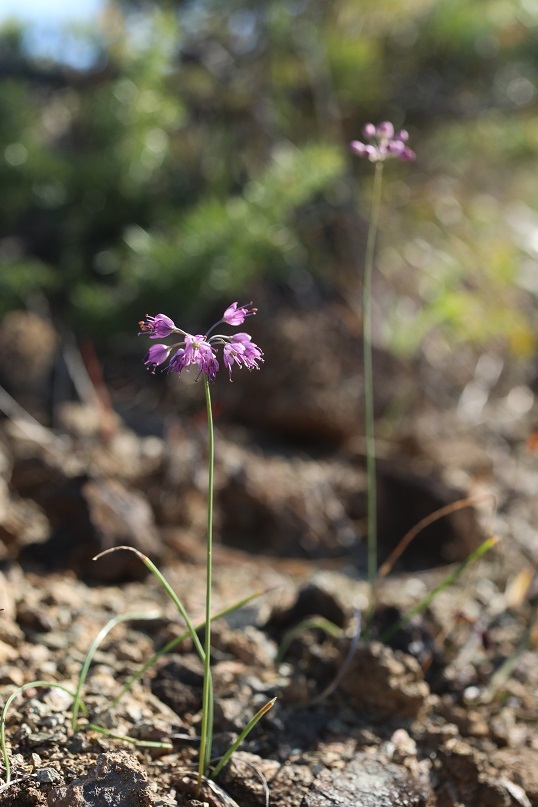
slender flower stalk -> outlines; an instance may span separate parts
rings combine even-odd
[[[385,121],[376,126],[370,123],[364,126],[363,133],[367,143],[353,140],[349,147],[354,154],[366,158],[375,164],[373,188],[365,258],[365,263],[362,296],[363,330],[364,398],[367,481],[367,509],[368,531],[367,535],[368,579],[370,586],[370,613],[375,605],[375,589],[378,559],[376,456],[374,417],[374,390],[372,348],[372,278],[375,248],[378,226],[384,161],[394,158],[406,161],[415,159],[415,153],[407,146],[408,134],[404,129],[396,134],[392,123]]]
[[[378,560],[377,543],[377,498],[376,455],[374,417],[373,363],[372,348],[372,279],[375,245],[378,226],[383,170],[383,161],[378,161],[375,166],[373,190],[366,250],[362,300],[363,314],[363,354],[364,376],[364,400],[367,482],[367,570],[370,587],[370,607],[374,602]]]
[[[252,340],[249,334],[242,332],[231,335],[213,332],[221,324],[234,327],[242,325],[246,318],[257,313],[251,303],[240,306],[235,301],[225,311],[222,317],[204,334],[191,334],[180,328],[165,314],[149,315],[139,323],[140,334],[153,339],[177,338],[172,344],[158,343],[151,346],[145,358],[145,365],[154,373],[157,366],[162,366],[180,376],[194,367],[197,373],[197,379],[203,376],[207,411],[208,433],[208,493],[206,559],[205,626],[204,648],[198,647],[204,666],[200,751],[198,771],[198,785],[209,772],[211,756],[213,728],[213,690],[211,676],[211,623],[214,475],[214,430],[211,401],[210,382],[215,380],[220,367],[217,354],[222,347],[222,361],[232,381],[232,368],[258,369],[264,360],[262,351]]]
[[[206,375],[204,383],[207,410],[208,432],[208,498],[207,521],[206,564],[205,635],[205,647],[201,735],[198,775],[198,782],[201,783],[204,774],[209,768],[211,753],[213,726],[212,689],[210,664],[211,660],[211,615],[212,593],[212,549],[213,527],[214,475],[214,431],[209,380]]]

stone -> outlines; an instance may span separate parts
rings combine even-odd
[[[338,687],[348,696],[352,705],[362,712],[368,712],[391,719],[416,718],[427,710],[430,691],[428,684],[424,681],[422,669],[416,659],[401,651],[394,651],[378,642],[373,642],[358,648]]]
[[[48,807],[152,807],[154,801],[146,774],[136,759],[125,751],[101,754],[98,758],[96,764],[87,774],[65,786],[52,789],[48,795],[47,801]]]
[[[301,807],[330,807],[355,804],[364,807],[434,807],[435,799],[430,787],[412,776],[404,767],[386,762],[362,752],[352,759],[345,767],[334,770],[326,769],[320,773],[301,803]]]

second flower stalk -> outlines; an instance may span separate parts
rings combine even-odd
[[[366,142],[355,140],[350,143],[350,149],[353,154],[367,159],[375,165],[373,189],[365,257],[362,296],[363,331],[364,404],[367,482],[367,538],[368,568],[367,572],[370,590],[369,618],[374,611],[376,594],[375,590],[378,568],[376,455],[374,420],[374,388],[372,342],[372,279],[381,194],[384,161],[391,159],[398,159],[402,161],[411,161],[415,159],[415,152],[406,145],[409,137],[407,130],[395,131],[393,124],[387,120],[377,125],[368,122],[363,129],[363,135]]]

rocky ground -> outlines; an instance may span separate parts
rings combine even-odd
[[[411,527],[438,510],[443,515],[418,533],[378,586],[376,614],[368,621],[364,541],[366,506],[363,442],[360,438],[360,376],[353,357],[361,353],[348,312],[282,313],[257,339],[272,356],[273,369],[215,387],[217,427],[214,613],[224,610],[251,594],[259,596],[214,622],[215,757],[222,755],[255,712],[274,697],[278,699],[215,782],[197,792],[195,774],[202,691],[201,667],[188,637],[160,658],[114,703],[125,681],[185,629],[174,605],[136,554],[121,550],[93,562],[96,553],[118,545],[131,545],[157,563],[197,624],[204,618],[205,432],[198,385],[164,383],[111,362],[106,389],[86,362],[70,364],[82,401],[35,404],[46,361],[25,364],[21,340],[16,341],[18,379],[0,367],[6,387],[48,428],[40,427],[5,397],[0,435],[0,525],[1,549],[0,681],[4,702],[23,685],[40,681],[15,695],[4,720],[11,782],[0,786],[0,804],[20,807],[113,805],[117,807],[221,805],[292,807],[364,806],[499,807],[538,805],[538,666],[536,662],[536,498],[538,467],[533,430],[538,412],[530,369],[504,366],[499,358],[460,354],[458,364],[405,364],[377,353],[380,557],[386,560]],[[455,571],[489,535],[498,539],[495,547],[407,622],[398,625],[403,615]],[[127,614],[98,643],[81,693],[85,707],[73,732],[73,698],[89,648],[109,620]],[[324,327],[326,336],[315,364],[308,355],[311,333]],[[52,333],[43,342],[51,362],[59,344]],[[16,331],[14,321],[0,333],[0,344]]]

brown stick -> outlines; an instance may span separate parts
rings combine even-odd
[[[378,571],[378,579],[385,577],[391,570],[394,564],[400,557],[417,535],[428,526],[441,518],[454,512],[480,503],[488,499],[495,501],[495,497],[493,493],[489,492],[483,493],[462,499],[442,507],[420,520],[417,524],[408,531],[392,552],[389,557],[381,566]]]

